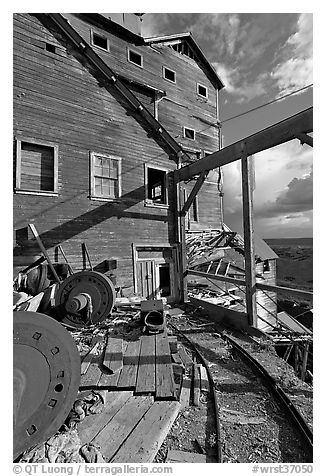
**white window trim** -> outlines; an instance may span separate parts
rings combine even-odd
[[[127,50],[127,61],[136,66],[143,69],[143,55],[137,51],[133,49],[128,47]],[[130,59],[130,52],[131,52],[139,56],[140,56],[141,60],[141,65],[140,65],[136,63],[131,60]]]
[[[183,129],[183,137],[186,139],[195,141],[196,139],[196,131],[194,129],[184,126]],[[194,138],[192,138],[186,137],[185,131],[186,129],[194,132]]]
[[[162,69],[162,73],[163,79],[173,84],[176,84],[176,72],[170,68],[169,68],[165,66],[163,66]],[[169,79],[165,77],[165,71],[167,70],[173,72],[175,76],[175,80],[174,81]]]
[[[98,32],[92,29],[91,30],[91,45],[101,50],[106,52],[110,52],[110,41],[108,37],[104,34]],[[107,46],[109,47],[105,48],[101,47],[95,44],[94,45],[94,41],[93,37],[94,33],[100,37],[107,40]]]
[[[208,99],[208,87],[200,83],[196,83],[197,87],[197,93],[201,98]],[[206,92],[206,96],[202,95],[199,91],[199,87],[201,87],[205,88]]]
[[[58,151],[59,149],[57,144],[52,142],[44,141],[28,137],[15,137],[16,143],[16,172],[15,189],[15,193],[32,195],[53,196],[58,196]],[[30,190],[26,188],[21,188],[21,146],[22,142],[53,148],[54,154],[54,165],[53,163],[54,171],[54,189],[50,191],[38,190]]]
[[[121,157],[98,152],[91,151],[89,156],[90,164],[89,168],[90,172],[89,176],[90,182],[90,192],[89,199],[97,201],[114,201],[118,200],[121,196],[122,192],[121,169]],[[94,162],[95,156],[97,156],[118,161],[118,197],[107,197],[99,196],[95,194],[95,185]]]
[[[161,166],[144,164],[144,175],[145,193],[144,206],[149,207],[168,209],[169,208],[168,195],[168,182],[167,184],[168,179],[167,174],[171,171]],[[148,198],[148,169],[153,169],[161,171],[166,173],[165,180],[165,191],[166,203],[156,203],[151,199]]]

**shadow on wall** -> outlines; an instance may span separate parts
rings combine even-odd
[[[107,202],[70,220],[68,220],[49,230],[40,234],[40,237],[46,249],[54,247],[89,229],[102,223],[113,217],[120,219],[123,218],[136,219],[158,222],[163,222],[167,224],[169,240],[173,242],[174,235],[173,214],[169,208],[166,215],[160,215],[152,213],[132,212],[127,209],[144,200],[139,197],[144,197],[145,188],[143,184],[142,186],[124,195],[114,202]],[[15,230],[16,244],[13,251],[14,256],[18,256],[26,253],[31,255],[31,252],[39,252],[39,248],[34,239],[29,239],[27,226],[19,229]],[[33,222],[35,217],[30,217],[30,221]],[[43,217],[46,213],[46,210],[42,212]],[[171,196],[170,203],[174,201]]]

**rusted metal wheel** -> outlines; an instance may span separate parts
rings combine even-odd
[[[114,305],[115,299],[115,290],[113,285],[109,278],[99,272],[93,271],[82,271],[74,274],[62,282],[55,296],[55,303],[57,315],[61,322],[72,327],[79,328],[99,323],[108,317]]]
[[[13,355],[13,381],[14,451],[14,459],[33,446],[44,441],[55,433],[64,422],[76,398],[80,382],[80,355],[73,339],[67,330],[53,318],[36,312],[19,311],[13,313],[14,346]]]

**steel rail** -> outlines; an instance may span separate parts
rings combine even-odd
[[[290,399],[276,381],[261,364],[242,347],[230,336],[222,332],[221,336],[230,343],[247,362],[261,375],[272,391],[278,399],[288,411],[293,421],[302,435],[312,456],[313,453],[313,434],[306,421]]]

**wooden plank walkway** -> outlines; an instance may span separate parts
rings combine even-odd
[[[143,416],[136,427],[133,433],[123,444],[118,451],[110,461],[116,463],[151,463],[154,459],[176,418],[180,408],[179,402],[171,401],[156,401]]]
[[[154,401],[153,396],[134,396],[131,391],[107,391],[106,403],[102,413],[88,416],[78,425],[78,434],[82,444],[91,443],[99,447],[100,451],[106,462],[137,463],[151,463],[154,459],[178,414],[181,404],[175,401]]]
[[[170,346],[166,330],[162,333],[154,335],[142,335],[138,340],[124,341],[120,336],[108,337],[106,347],[102,336],[102,342],[97,344],[104,348],[101,355],[94,355],[92,351],[84,358],[83,373],[81,377],[80,390],[92,389],[127,390],[133,390],[136,395],[152,395],[159,400],[177,400],[177,393],[174,380]]]

